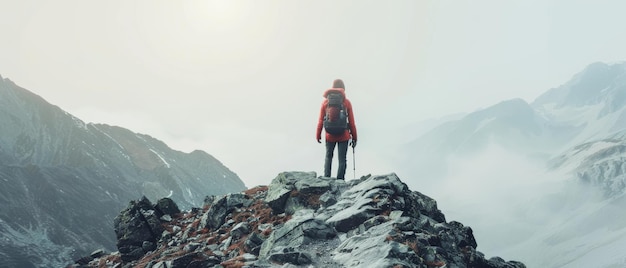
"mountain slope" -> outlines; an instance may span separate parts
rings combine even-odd
[[[115,242],[112,226],[108,223],[125,204],[139,193],[152,198],[170,196],[183,207],[198,205],[206,194],[220,194],[239,191],[245,187],[242,181],[231,171],[210,155],[201,151],[186,153],[173,150],[159,140],[118,127],[99,124],[87,124],[7,79],[0,79],[0,86],[0,154],[0,198],[3,202],[0,214],[0,256],[5,256],[20,267],[45,266],[58,266],[58,259],[70,259],[96,247],[114,248]]]

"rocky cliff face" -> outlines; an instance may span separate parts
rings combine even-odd
[[[169,196],[184,208],[201,205],[204,195],[237,192],[245,189],[244,183],[231,171],[216,159],[202,151],[184,153],[172,149],[157,139],[122,128],[100,124],[87,124],[29,91],[18,86],[9,80],[0,78],[0,174],[0,257],[10,267],[58,267],[96,247],[114,250],[116,241],[111,222],[120,209],[139,194],[152,198]]]
[[[104,256],[100,250],[78,261],[73,267],[290,267],[522,267],[526,267],[521,262],[505,261],[497,257],[488,259],[480,252],[471,228],[455,221],[447,222],[434,200],[416,191],[412,191],[394,174],[379,176],[366,176],[357,180],[347,181],[318,177],[312,172],[286,172],[278,175],[269,186],[260,186],[243,192],[219,196],[207,196],[204,207],[180,212],[170,199],[162,199],[153,205],[146,197],[133,202],[115,218],[118,251]]]

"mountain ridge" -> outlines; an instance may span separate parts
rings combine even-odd
[[[154,198],[168,195],[185,208],[200,204],[205,195],[231,192],[245,189],[245,185],[237,175],[208,153],[199,150],[189,153],[173,150],[160,140],[119,127],[102,124],[86,123],[30,91],[23,88],[6,78],[1,78],[0,83],[0,144],[0,200],[4,201],[3,209],[0,213],[0,255],[20,267],[55,267],[98,245],[110,249],[114,248],[115,240],[113,229],[107,221],[112,219],[128,200],[132,200],[138,193]]]

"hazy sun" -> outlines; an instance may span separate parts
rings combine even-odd
[[[186,17],[190,26],[202,31],[231,31],[245,26],[250,15],[251,7],[253,2],[243,1],[215,0],[194,0],[185,2],[187,4],[185,8]]]

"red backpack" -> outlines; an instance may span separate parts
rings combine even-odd
[[[344,105],[344,95],[339,92],[329,92],[326,97],[328,101],[326,109],[326,113],[324,117],[323,125],[326,132],[333,135],[339,135],[343,134],[348,127],[348,115]]]

